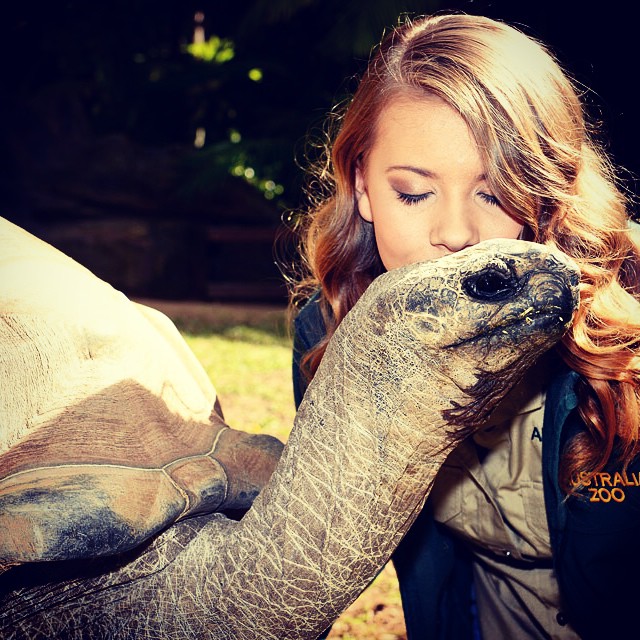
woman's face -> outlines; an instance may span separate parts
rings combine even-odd
[[[356,174],[356,194],[360,216],[372,224],[380,257],[387,270],[413,263],[437,258],[491,238],[517,238],[523,228],[522,224],[510,216],[497,200],[488,185],[485,170],[478,149],[466,124],[459,113],[435,96],[408,96],[394,98],[379,117],[375,140],[364,166],[358,167]]]

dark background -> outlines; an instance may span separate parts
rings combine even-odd
[[[638,38],[629,3],[478,1],[445,2],[373,0],[169,0],[54,1],[13,3],[3,8],[0,33],[0,214],[56,245],[129,295],[176,299],[229,300],[284,303],[287,294],[276,262],[294,259],[284,223],[304,206],[305,167],[314,159],[328,111],[353,90],[370,51],[401,13],[416,15],[450,8],[505,19],[548,44],[584,90],[589,112],[616,163],[626,168],[623,178],[632,194],[638,191],[637,60]],[[189,52],[197,22],[203,27],[206,44],[196,57]]]

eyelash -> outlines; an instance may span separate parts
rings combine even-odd
[[[498,199],[494,196],[483,192],[479,192],[478,194],[487,204],[495,206],[500,206],[500,203]]]
[[[428,198],[431,192],[420,194],[409,194],[397,191],[397,196],[400,201],[410,206],[415,205],[419,203]]]
[[[415,205],[427,199],[433,192],[428,192],[421,194],[409,194],[402,192],[397,192],[397,196],[400,201],[409,206]],[[499,201],[495,196],[482,192],[477,193],[483,201],[488,204],[494,206],[501,206]]]

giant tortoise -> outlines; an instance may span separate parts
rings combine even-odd
[[[13,567],[0,576],[0,631],[5,638],[204,638],[247,639],[316,638],[377,574],[419,513],[440,466],[454,446],[480,426],[529,366],[558,340],[569,325],[577,300],[578,269],[558,251],[527,242],[495,239],[435,261],[400,268],[378,277],[339,326],[299,409],[290,438],[272,476],[242,520],[232,520],[219,513],[184,518],[129,552],[78,562],[53,562],[44,576],[39,562]],[[27,400],[40,397],[25,380]],[[43,477],[56,471],[40,464]],[[101,414],[109,421],[109,406]]]

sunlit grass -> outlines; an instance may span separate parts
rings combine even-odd
[[[292,426],[295,413],[291,377],[291,347],[289,341],[261,330],[248,327],[237,327],[221,334],[183,334],[187,342],[205,369],[217,390],[226,422],[232,427],[254,433],[267,433],[286,441]]]

